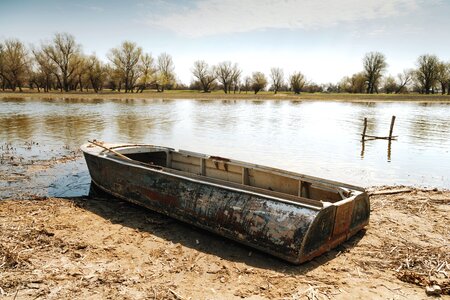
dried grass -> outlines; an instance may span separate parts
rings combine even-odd
[[[333,299],[340,293],[366,291],[377,286],[386,286],[386,295],[400,295],[418,290],[413,286],[440,285],[443,294],[449,294],[450,251],[443,207],[449,204],[449,200],[437,191],[413,191],[406,193],[373,196],[371,221],[366,234],[339,247],[337,255],[328,261],[296,267],[274,262],[275,269],[250,266],[238,261],[234,262],[209,253],[205,241],[193,232],[189,231],[195,238],[201,239],[199,248],[207,250],[191,249],[182,243],[171,243],[152,233],[174,226],[176,231],[182,228],[174,221],[126,206],[117,214],[105,215],[94,223],[98,231],[105,230],[105,234],[100,240],[77,236],[77,232],[89,229],[91,225],[81,226],[83,220],[92,220],[93,214],[86,218],[92,205],[102,209],[120,210],[122,203],[106,203],[100,199],[78,200],[68,200],[38,197],[27,201],[7,201],[0,205],[0,274],[0,293],[12,296],[19,290],[19,296],[26,294],[48,298],[71,298],[92,295],[91,290],[104,296],[116,296],[126,291],[133,291],[137,297],[143,293],[147,299],[190,299],[192,288],[183,281],[197,277],[212,287],[204,288],[205,298],[213,287],[223,286],[216,296],[227,292],[227,287],[231,287],[228,295],[242,298],[256,296],[280,299]],[[142,251],[136,252],[140,259],[145,256],[149,256],[149,263],[141,263],[142,269],[133,270],[133,259],[126,250],[142,246]],[[428,225],[433,234],[428,237],[424,228],[411,228],[405,219],[412,216]],[[139,220],[137,227],[126,228],[118,218]],[[246,258],[248,253],[243,250],[238,259]],[[60,288],[60,294],[52,295],[52,291]],[[121,264],[112,266],[109,261],[117,261]],[[80,222],[76,226],[72,220],[76,218]],[[215,292],[211,291],[210,297],[214,298]],[[433,216],[438,222],[429,221]]]
[[[388,192],[379,193],[371,198],[372,211],[386,214],[390,211],[398,211],[407,216],[414,216],[434,221],[433,231],[443,233],[439,238],[428,236],[426,230],[422,229],[420,233],[415,232],[418,228],[411,225],[405,229],[406,224],[399,223],[400,221],[384,216],[372,221],[374,226],[379,226],[387,221],[393,231],[399,235],[395,238],[384,239],[381,247],[373,247],[368,254],[372,259],[365,263],[382,270],[389,269],[395,271],[398,279],[405,282],[424,287],[436,284],[440,286],[443,294],[449,295],[450,277],[450,245],[448,239],[449,228],[445,224],[448,220],[444,206],[450,205],[450,197],[442,196],[443,192],[435,190],[424,190],[412,189],[403,193],[387,196]],[[405,233],[405,237],[397,233],[401,230]]]

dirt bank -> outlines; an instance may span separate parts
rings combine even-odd
[[[228,299],[236,298],[263,299],[426,299],[425,285],[436,282],[445,293],[449,294],[450,250],[449,242],[450,232],[450,192],[413,189],[394,194],[375,194],[390,188],[376,189],[371,198],[372,211],[370,224],[367,230],[336,249],[302,266],[294,266],[251,249],[131,204],[113,199],[80,197],[76,198],[43,198],[24,200],[0,200],[0,294],[6,299]]]
[[[450,102],[450,95],[440,95],[436,94],[432,95],[416,94],[359,94],[337,93],[302,93],[298,95],[291,92],[280,92],[276,94],[272,92],[261,92],[255,95],[253,92],[232,93],[226,94],[221,91],[216,91],[209,93],[202,93],[197,91],[183,90],[175,90],[162,93],[154,91],[146,91],[142,93],[127,93],[104,91],[99,93],[85,92],[71,92],[63,93],[59,92],[39,93],[35,91],[15,92],[0,92],[0,98],[10,98],[23,99],[32,98],[55,99],[85,99],[89,100],[104,99],[183,99],[210,100],[281,100],[304,101],[312,100],[331,101],[364,102],[404,101],[425,102]]]

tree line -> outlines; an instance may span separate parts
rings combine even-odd
[[[226,93],[246,92],[253,91],[256,95],[260,90],[265,90],[269,83],[271,84],[270,89],[276,93],[281,90],[286,91],[290,90],[297,94],[301,92],[306,83],[306,77],[300,72],[295,72],[288,78],[289,82],[285,82],[283,69],[279,68],[272,68],[270,75],[270,82],[264,73],[258,71],[253,72],[251,76],[247,76],[241,79],[242,70],[239,68],[237,63],[232,63],[228,60],[209,67],[208,63],[202,60],[194,61],[191,71],[195,79],[188,88],[200,90],[204,92],[208,92],[220,88]]]
[[[417,58],[415,69],[406,69],[395,77],[386,73],[388,65],[385,55],[379,52],[369,52],[363,58],[361,72],[342,78],[338,83],[320,84],[309,81],[299,70],[286,77],[282,68],[271,68],[269,76],[261,72],[254,72],[249,76],[242,77],[242,72],[237,63],[226,61],[211,66],[204,60],[195,61],[191,69],[194,80],[187,86],[177,80],[172,56],[164,52],[155,58],[133,42],[125,41],[107,53],[107,63],[99,59],[95,54],[87,55],[83,53],[81,45],[77,43],[74,37],[67,33],[56,33],[51,41],[42,43],[38,46],[27,47],[18,39],[10,39],[0,42],[0,86],[2,90],[22,91],[23,87],[42,91],[58,90],[62,92],[92,90],[96,93],[104,89],[127,92],[142,92],[146,89],[155,89],[160,92],[169,89],[189,89],[210,92],[214,90],[222,90],[226,93],[257,92],[264,90],[274,91],[273,93],[290,91],[296,94],[303,92],[366,93],[401,93],[416,92],[426,94],[435,93],[450,94],[450,64],[440,60],[437,56],[429,54],[422,55]]]
[[[391,75],[385,75],[388,64],[384,55],[379,52],[370,52],[363,57],[363,70],[349,77],[345,77],[341,80],[336,88],[337,90],[352,93],[377,93],[381,92],[388,93],[399,93],[416,92],[424,94],[437,93],[437,92],[450,94],[450,63],[441,60],[435,55],[426,54],[418,57],[416,63],[417,68],[413,69],[405,69],[395,77]]]
[[[203,60],[196,61],[191,71],[196,80],[189,87],[207,92],[216,89],[220,86],[226,94],[232,91],[252,91],[256,93],[267,88],[275,93],[279,91],[290,91],[297,94],[301,92],[366,93],[370,94],[383,92],[388,94],[393,93],[397,94],[402,93],[415,92],[425,94],[435,93],[450,94],[450,64],[440,60],[436,55],[427,54],[419,56],[416,62],[417,69],[405,69],[395,77],[391,75],[385,75],[388,65],[385,55],[379,52],[368,52],[363,59],[363,70],[351,76],[345,76],[336,84],[331,83],[319,85],[310,81],[300,72],[295,72],[286,78],[281,68],[271,68],[269,78],[261,72],[256,72],[240,80],[241,71],[236,64],[229,62],[222,62],[215,66],[210,66]]]
[[[22,91],[24,86],[41,91],[59,90],[63,92],[78,90],[91,89],[96,92],[106,88],[113,90],[128,92],[141,92],[147,88],[154,88],[161,92],[176,85],[173,58],[167,53],[160,54],[156,59],[150,54],[145,52],[136,43],[125,41],[119,46],[110,50],[108,54],[108,63],[102,62],[95,54],[85,55],[73,36],[66,33],[56,33],[51,42],[43,43],[37,47],[32,46],[29,50],[20,40],[10,39],[0,43],[0,86],[2,90]]]

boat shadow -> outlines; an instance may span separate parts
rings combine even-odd
[[[364,229],[344,243],[307,263],[300,265],[295,265],[236,242],[186,223],[177,220],[126,201],[107,195],[89,195],[91,196],[73,197],[68,197],[64,199],[71,201],[77,206],[93,213],[107,220],[113,224],[117,224],[143,232],[149,233],[164,240],[190,248],[203,253],[213,255],[228,261],[244,263],[249,266],[276,271],[287,274],[292,274],[300,275],[305,274],[326,263],[357,245],[359,241],[363,238],[365,231]]]

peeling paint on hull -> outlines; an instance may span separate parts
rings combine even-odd
[[[296,264],[309,260],[334,247],[347,239],[368,223],[369,205],[366,193],[362,193],[348,201],[352,207],[346,205],[344,210],[338,205],[330,205],[319,208],[290,201],[284,201],[275,197],[220,185],[183,176],[178,176],[122,160],[96,155],[83,150],[92,180],[99,187],[108,193],[166,215],[244,244]],[[335,223],[335,217],[340,214],[347,220]],[[336,228],[336,224],[341,224],[342,228]]]

